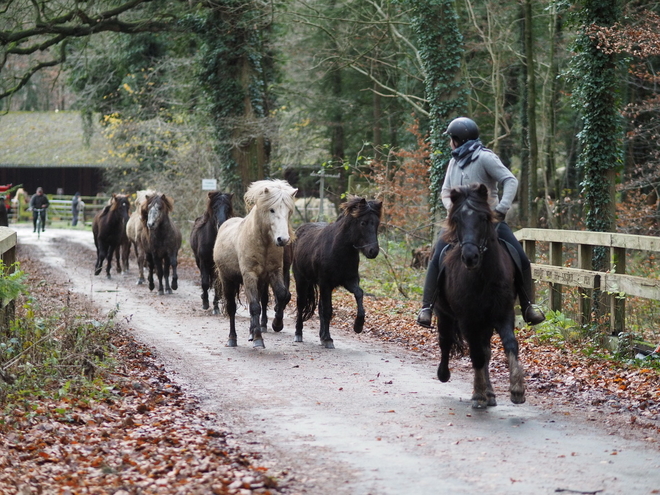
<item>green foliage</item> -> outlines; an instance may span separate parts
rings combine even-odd
[[[432,148],[430,185],[433,197],[432,204],[434,212],[440,204],[440,192],[444,178],[444,166],[451,156],[447,140],[443,134],[448,124],[452,119],[466,113],[468,89],[464,85],[460,76],[461,62],[463,51],[463,38],[458,27],[458,19],[453,0],[425,0],[410,3],[413,8],[412,24],[416,35],[419,52],[425,71],[426,93],[430,115],[430,140]]]
[[[542,342],[552,344],[560,347],[566,342],[575,342],[581,339],[583,335],[582,329],[578,323],[568,317],[563,313],[559,311],[553,311],[551,310],[546,313],[546,320],[542,323],[534,327],[535,333],[534,337]]]
[[[111,348],[110,338],[114,325],[111,318],[105,321],[73,316],[66,313],[42,317],[36,316],[34,301],[28,298],[22,307],[22,316],[16,318],[4,332],[0,341],[0,405],[6,408],[35,396],[57,398],[71,395],[82,396],[105,394],[102,380],[96,376],[96,369],[109,366],[108,354]]]
[[[16,299],[19,295],[28,293],[28,288],[26,284],[26,276],[24,272],[20,271],[20,263],[15,263],[9,267],[5,265],[4,261],[0,259],[0,304],[9,301]]]

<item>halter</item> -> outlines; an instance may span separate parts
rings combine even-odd
[[[353,245],[353,248],[357,250],[360,250],[375,244],[378,244],[378,241],[375,241],[361,246],[357,246]]]
[[[462,249],[464,245],[471,244],[477,247],[479,254],[482,255],[487,251],[488,235],[483,236],[482,240],[479,244],[475,242],[471,241],[463,241],[460,237],[457,231],[457,238],[459,245]],[[469,207],[473,210],[476,209],[472,203],[471,203],[468,198],[462,206],[463,207]]]

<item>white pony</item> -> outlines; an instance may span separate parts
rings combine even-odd
[[[142,234],[142,229],[147,227],[142,220],[141,211],[141,206],[144,202],[147,196],[156,194],[155,190],[141,190],[136,193],[135,210],[131,215],[126,225],[127,244],[122,247],[128,251],[126,254],[126,260],[133,245],[138,265],[139,276],[137,284],[140,285],[145,283],[144,272],[144,268],[146,263],[146,259],[144,251],[140,250],[138,244]]]
[[[261,305],[260,296],[270,286],[273,290],[278,306],[283,308],[291,297],[283,278],[283,248],[293,239],[293,231],[290,224],[290,218],[294,208],[294,200],[297,190],[282,180],[261,180],[251,184],[244,196],[245,203],[250,210],[247,216],[243,218],[234,217],[227,220],[220,226],[215,242],[213,256],[222,290],[226,310],[230,320],[229,348],[237,346],[237,338],[235,326],[236,297],[242,283],[245,290],[250,312],[250,339],[255,347],[264,347],[260,322]],[[281,321],[277,325],[281,330]]]

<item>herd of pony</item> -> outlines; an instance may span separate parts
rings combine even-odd
[[[290,300],[290,271],[295,279],[296,296],[295,342],[303,342],[303,325],[317,310],[320,323],[319,335],[322,347],[335,348],[329,327],[333,315],[332,292],[340,285],[353,294],[357,307],[353,328],[356,333],[362,332],[365,323],[364,294],[360,286],[359,265],[360,253],[372,260],[380,253],[378,233],[382,215],[382,202],[354,196],[343,203],[337,219],[333,223],[307,222],[294,232],[291,225],[296,189],[284,180],[262,180],[251,183],[244,197],[247,214],[243,217],[234,216],[233,195],[216,191],[209,192],[205,212],[195,220],[190,236],[190,244],[201,276],[202,308],[211,309],[209,294],[214,291],[212,312],[219,315],[221,298],[230,324],[227,346],[237,347],[236,314],[239,291],[243,289],[250,315],[249,338],[255,348],[265,348],[263,337],[268,321],[267,307],[271,290],[275,301],[272,329],[277,332],[284,328],[283,311]],[[485,186],[467,186],[452,191],[453,206],[447,219],[447,235],[454,242],[441,270],[440,291],[433,308],[437,316],[441,359],[437,374],[444,383],[450,378],[448,359],[467,345],[474,370],[473,408],[497,405],[488,372],[493,330],[500,335],[509,364],[511,401],[517,403],[525,402],[523,374],[518,358],[518,346],[514,333],[514,266],[498,240]],[[173,200],[161,192],[142,191],[137,194],[134,213],[127,195],[113,194],[108,205],[94,218],[93,231],[97,254],[95,274],[100,274],[106,261],[106,275],[109,279],[113,256],[119,273],[128,270],[129,252],[133,249],[138,262],[138,284],[144,284],[144,268],[148,269],[149,290],[155,290],[154,271],[158,279],[158,294],[170,294],[178,288],[177,258],[182,242],[181,232],[172,219]]]

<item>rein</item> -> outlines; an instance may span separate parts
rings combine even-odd
[[[378,241],[375,241],[361,246],[357,246],[353,245],[353,248],[357,250],[360,250],[375,244],[378,244]]]

